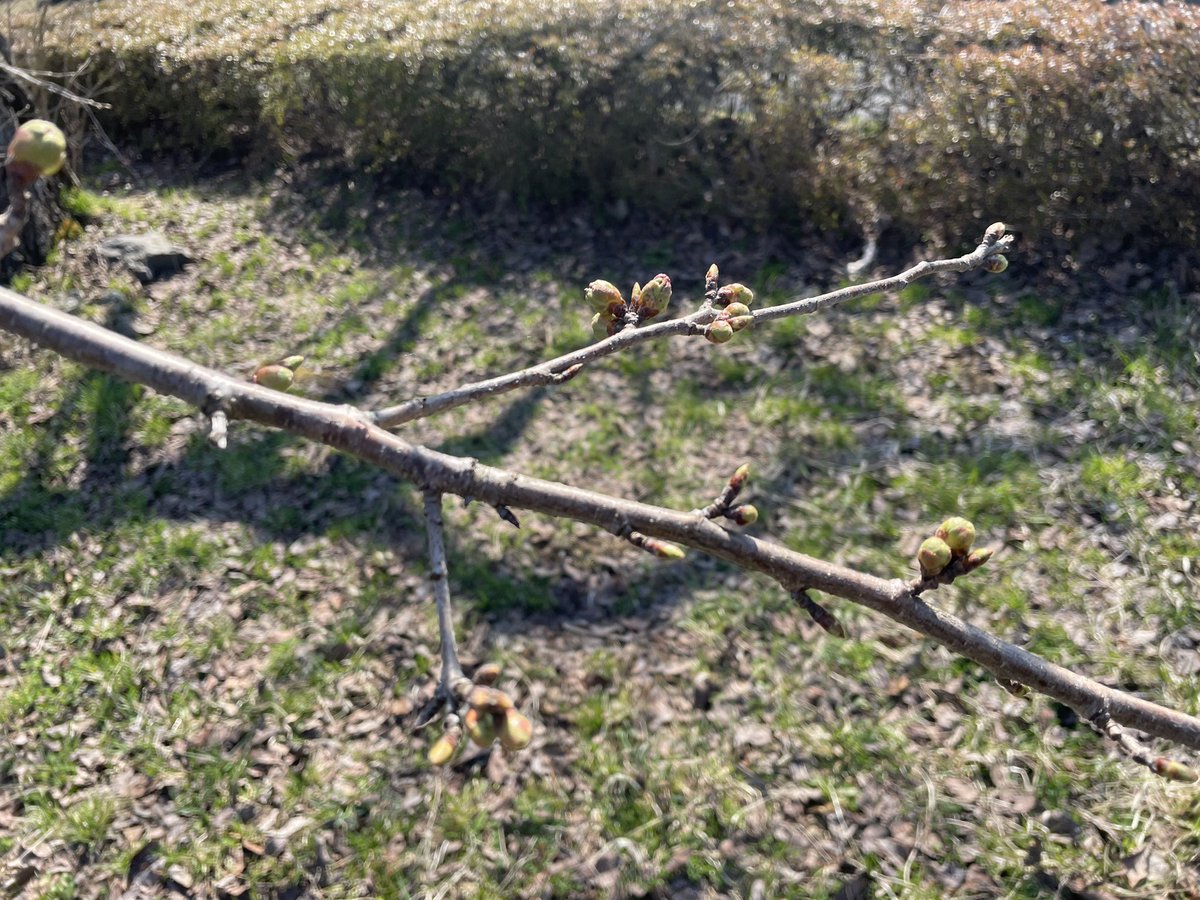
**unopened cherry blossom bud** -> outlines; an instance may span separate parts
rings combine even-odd
[[[255,383],[277,391],[287,391],[294,382],[294,371],[286,366],[274,364],[261,367],[255,372],[253,379]]]
[[[705,337],[709,342],[717,344],[725,343],[733,338],[734,334],[734,330],[728,320],[718,319],[710,324],[705,331]]]
[[[501,673],[501,668],[498,663],[490,662],[480,665],[475,671],[473,677],[473,681],[477,684],[488,686],[493,685],[498,679]]]
[[[66,140],[62,131],[54,123],[40,119],[34,119],[24,123],[17,128],[7,150],[7,165],[28,166],[40,176],[49,176],[59,172],[66,160]]]
[[[965,556],[973,543],[976,536],[976,532],[973,523],[963,517],[955,516],[944,521],[935,532],[935,536],[945,541],[955,556]]]
[[[498,734],[501,744],[506,751],[513,752],[523,749],[529,744],[532,738],[533,728],[531,721],[516,709],[510,709],[505,712],[503,720],[498,729]]]
[[[495,714],[490,712],[483,712],[473,707],[467,710],[463,720],[463,724],[467,734],[476,745],[482,748],[490,746],[496,738]]]
[[[755,523],[758,519],[759,514],[757,508],[751,504],[743,504],[731,509],[727,515],[736,525],[745,526]]]
[[[459,736],[456,731],[448,731],[441,736],[431,747],[428,752],[428,759],[431,764],[437,766],[443,766],[450,762],[458,746]]]
[[[590,283],[584,290],[585,299],[594,310],[602,313],[619,304],[623,304],[624,300],[618,288],[611,283],[603,280],[597,280]]]
[[[670,279],[666,274],[660,273],[644,285],[632,307],[642,320],[648,319],[660,314],[666,309],[670,301],[672,293],[672,285]]]
[[[938,537],[930,537],[923,542],[918,551],[917,557],[922,575],[927,578],[940,574],[950,562],[952,554],[950,548],[944,540]]]
[[[717,303],[724,306],[734,303],[741,303],[747,306],[753,305],[754,294],[751,289],[739,283],[722,286],[717,293]]]
[[[997,274],[1004,272],[1008,267],[1009,264],[1007,259],[1003,254],[990,257],[984,263],[983,268],[990,273]]]

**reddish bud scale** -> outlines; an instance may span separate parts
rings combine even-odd
[[[746,463],[739,466],[729,480],[729,488],[736,493],[742,489],[750,474],[750,464]]]
[[[724,306],[735,303],[740,303],[748,306],[752,305],[754,298],[754,291],[739,282],[721,287],[717,293],[717,302]]]
[[[758,519],[759,514],[757,508],[751,504],[744,504],[734,508],[727,513],[728,518],[740,526],[747,526],[755,523]]]

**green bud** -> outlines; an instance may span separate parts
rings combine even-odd
[[[920,546],[917,557],[922,575],[927,578],[940,574],[950,562],[952,554],[950,548],[944,540],[935,536],[926,539]]]
[[[736,525],[743,526],[747,526],[756,522],[759,516],[757,508],[751,504],[744,504],[736,507],[729,511],[727,515]]]
[[[997,240],[1005,236],[1007,228],[1004,222],[995,222],[988,227],[984,236],[993,240]]]
[[[706,283],[716,282],[719,277],[719,270],[717,264],[712,263],[706,273],[705,279]]]
[[[468,706],[481,712],[497,712],[513,708],[514,704],[510,697],[504,692],[494,688],[482,685],[477,685],[468,692],[466,700]]]
[[[717,293],[717,303],[724,306],[734,303],[740,303],[751,306],[755,297],[753,291],[744,285],[739,283],[722,286]]]
[[[735,333],[740,331],[754,322],[754,317],[749,315],[734,317],[729,319],[729,324]]]
[[[1008,267],[1009,264],[1007,259],[1003,254],[989,257],[984,263],[984,269],[990,273],[997,274],[1004,272]]]
[[[679,546],[669,542],[654,538],[645,538],[642,544],[643,548],[658,557],[663,559],[674,560],[683,560],[686,556],[685,550]]]
[[[459,736],[456,732],[446,732],[432,746],[428,752],[428,758],[431,765],[442,766],[450,762],[457,748]]]
[[[611,283],[603,280],[597,280],[590,283],[585,289],[585,299],[596,312],[603,312],[618,304],[623,304],[624,300],[618,288]]]
[[[734,330],[729,321],[720,319],[709,324],[705,332],[705,338],[710,342],[716,344],[724,343],[732,339],[734,335]]]
[[[955,516],[944,521],[935,532],[935,536],[945,541],[950,548],[954,556],[958,557],[966,555],[974,541],[976,534],[974,524],[962,517]]]
[[[59,172],[66,160],[66,140],[62,131],[54,124],[46,120],[34,119],[24,123],[17,129],[7,149],[7,164],[15,163],[30,166],[42,176],[49,176]]]
[[[725,307],[723,311],[728,318],[747,316],[751,314],[749,307],[745,303],[735,302]]]
[[[303,364],[305,357],[301,355],[292,355],[283,359],[279,364],[290,369],[295,370],[299,368]]]
[[[672,285],[670,279],[666,274],[660,273],[648,282],[641,290],[633,304],[634,309],[642,320],[648,319],[660,314],[667,308],[672,294]]]
[[[464,716],[463,722],[466,732],[472,741],[481,748],[485,748],[491,745],[496,737],[495,715],[491,713],[483,713],[475,708],[469,708]]]
[[[294,372],[286,366],[276,364],[261,367],[255,372],[253,379],[255,383],[271,389],[283,392],[290,388],[294,380]]]
[[[505,712],[503,721],[500,725],[498,732],[500,742],[506,751],[513,752],[523,749],[529,744],[532,738],[533,728],[531,721],[516,709],[510,709]]]

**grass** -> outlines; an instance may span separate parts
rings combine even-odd
[[[702,891],[828,897],[862,874],[882,896],[941,897],[968,871],[983,895],[1046,896],[1045,878],[1128,889],[1123,860],[1144,848],[1168,861],[1136,889],[1183,895],[1199,845],[1191,789],[1155,782],[1042,701],[1013,699],[975,668],[862,609],[829,602],[855,638],[841,642],[819,632],[767,581],[700,558],[665,566],[593,530],[522,514],[519,532],[478,504],[448,503],[453,586],[467,662],[496,658],[539,729],[533,749],[498,766],[476,762],[442,774],[424,764],[430,733],[413,733],[408,717],[439,666],[417,503],[409,488],[356,462],[250,426],[236,425],[228,451],[215,451],[183,404],[0,340],[0,634],[0,727],[20,739],[0,761],[0,808],[17,810],[0,852],[13,858],[41,841],[61,866],[38,871],[39,896],[89,896],[124,886],[146,846],[162,868],[207,889],[228,878],[266,894],[305,889],[330,895],[410,896],[418,884],[462,896]],[[707,502],[740,461],[754,464],[747,496],[763,513],[752,532],[887,576],[908,575],[917,542],[946,514],[967,514],[999,552],[987,568],[933,600],[1055,661],[1192,711],[1200,707],[1185,640],[1195,625],[1196,376],[1185,348],[1197,331],[1193,311],[1164,294],[1130,300],[1120,330],[1078,296],[1004,295],[992,299],[965,304],[955,291],[919,286],[822,317],[744,334],[719,349],[700,341],[657,345],[595,368],[555,390],[513,395],[410,427],[408,438],[530,473],[686,509]],[[64,254],[22,286],[51,305],[83,284],[80,310],[99,321],[126,315],[154,326],[146,340],[244,376],[260,361],[296,352],[310,357],[300,394],[373,405],[535,360],[585,341],[587,313],[575,293],[596,274],[566,259],[521,267],[520,249],[492,258],[485,233],[410,225],[438,214],[411,196],[346,242],[275,185],[243,190],[77,190],[68,200],[91,241],[136,222],[165,229],[196,248],[197,265],[146,293],[117,274],[98,280],[84,252]],[[708,260],[674,259],[668,243],[610,264],[619,271],[673,270],[681,303]],[[789,268],[763,262],[763,303],[785,299]],[[278,829],[303,816],[284,853],[265,851]],[[1061,812],[1079,825],[1069,840],[1045,824]]]

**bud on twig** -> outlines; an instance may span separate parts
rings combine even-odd
[[[950,562],[952,554],[951,549],[943,539],[935,536],[926,539],[920,546],[917,556],[922,575],[927,578],[936,576],[942,572]]]
[[[497,731],[495,723],[496,714],[489,712],[483,712],[473,707],[468,709],[464,717],[464,727],[468,736],[478,747],[487,748],[492,744],[496,737]]]
[[[993,242],[1005,236],[1007,228],[1004,222],[995,222],[988,227],[985,233],[985,238],[989,239]]]
[[[66,162],[66,140],[62,131],[53,123],[40,119],[34,119],[24,123],[17,128],[7,150],[6,166],[27,169],[35,177],[55,175]]]
[[[618,288],[611,283],[603,280],[595,280],[586,287],[584,293],[585,299],[595,311],[601,313],[608,312],[612,315],[616,307],[624,306],[624,300]]]
[[[719,319],[707,325],[704,335],[709,342],[719,344],[727,342],[733,338],[734,334],[734,329],[727,320]]]
[[[972,571],[984,565],[990,559],[994,552],[994,548],[980,548],[973,551],[967,556],[963,562],[963,573]]]
[[[505,712],[503,721],[497,730],[500,742],[506,751],[515,752],[525,748],[531,741],[533,730],[532,724],[528,718],[515,709],[510,709]]]
[[[1195,782],[1200,780],[1200,775],[1193,769],[1180,762],[1163,757],[1158,757],[1154,760],[1153,769],[1156,774],[1169,780],[1185,782]]]
[[[1007,258],[1001,254],[988,258],[983,265],[984,269],[989,273],[998,274],[1003,272],[1007,269],[1009,264]]]
[[[491,662],[480,665],[475,671],[472,680],[477,684],[487,686],[493,685],[498,679],[501,673],[501,668],[498,663]]]
[[[754,293],[751,289],[740,283],[733,283],[720,288],[717,293],[717,299],[720,304],[726,306],[733,303],[741,303],[747,306],[753,305]]]
[[[642,321],[661,314],[668,306],[672,293],[672,287],[670,279],[666,274],[660,273],[653,278],[642,288],[632,303],[632,307]]]
[[[428,761],[435,766],[443,766],[449,763],[456,751],[460,740],[460,734],[457,729],[447,731],[433,744],[428,752]]]
[[[935,536],[946,542],[955,557],[961,557],[967,554],[976,536],[975,527],[970,521],[962,517],[956,516],[944,521],[935,532]]]
[[[747,526],[756,522],[759,516],[757,508],[751,504],[742,504],[726,512],[726,516],[736,524],[740,526]]]
[[[260,367],[255,373],[252,379],[255,383],[274,390],[285,392],[290,388],[294,381],[294,371],[287,366],[276,364]]]

